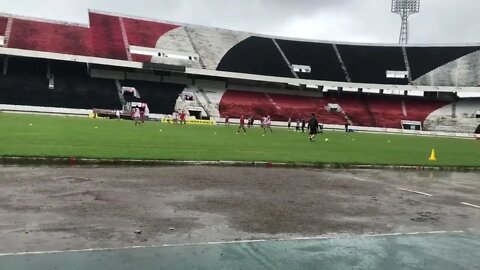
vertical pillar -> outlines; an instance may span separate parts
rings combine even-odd
[[[10,57],[6,56],[2,59],[4,59],[3,62],[3,70],[2,74],[5,75],[7,75],[8,67],[8,62],[9,58]]]

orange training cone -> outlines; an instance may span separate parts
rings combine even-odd
[[[431,154],[429,160],[430,161],[436,161],[437,160],[436,157],[435,153],[435,149],[432,149]]]

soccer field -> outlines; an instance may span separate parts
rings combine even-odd
[[[328,132],[319,135],[314,143],[309,142],[307,134],[298,133],[284,129],[274,129],[274,132],[262,137],[263,131],[258,127],[248,129],[247,134],[236,135],[237,126],[198,126],[194,125],[180,126],[150,122],[135,127],[132,121],[31,115],[0,113],[0,156],[7,156],[101,158],[162,160],[243,161],[258,161],[300,163],[369,164],[384,165],[420,165],[443,166],[480,166],[480,142],[474,140],[396,135],[358,133]],[[432,147],[436,151],[437,161],[428,161]]]

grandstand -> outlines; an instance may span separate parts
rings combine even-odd
[[[95,108],[113,110],[128,110],[127,102],[120,93],[122,87],[135,87],[140,95],[139,101],[148,103],[154,119],[163,117],[177,110],[185,110],[197,118],[221,120],[225,117],[236,118],[243,114],[259,118],[269,113],[278,125],[289,118],[302,119],[315,112],[322,123],[333,127],[347,123],[354,126],[389,129],[403,129],[402,121],[419,122],[424,130],[439,132],[473,133],[480,122],[480,99],[459,96],[473,95],[480,92],[480,44],[460,45],[422,45],[352,44],[307,40],[296,40],[214,28],[153,20],[89,10],[89,25],[83,25],[4,14],[0,16],[0,53],[2,68],[0,76],[0,109],[43,112],[79,113],[78,109],[89,111]]]

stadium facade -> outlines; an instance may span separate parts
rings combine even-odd
[[[424,129],[473,132],[479,123],[480,101],[473,98],[459,99],[456,92],[480,92],[480,44],[460,45],[423,45],[355,44],[289,39],[194,25],[188,25],[120,15],[97,11],[89,11],[89,25],[84,25],[7,15],[0,15],[0,53],[2,68],[0,79],[0,102],[4,109],[14,106],[78,109],[119,109],[127,103],[121,88],[133,87],[139,91],[142,101],[148,103],[153,114],[169,114],[174,110],[188,110],[193,116],[210,118],[237,117],[242,114],[258,117],[269,113],[276,120],[304,118],[311,112],[316,112],[322,122],[329,124],[342,124],[346,122],[360,126],[402,128],[402,121],[421,122]],[[401,95],[387,95],[388,91],[395,91]],[[421,97],[408,94],[421,91]],[[355,89],[351,93],[344,89]]]

